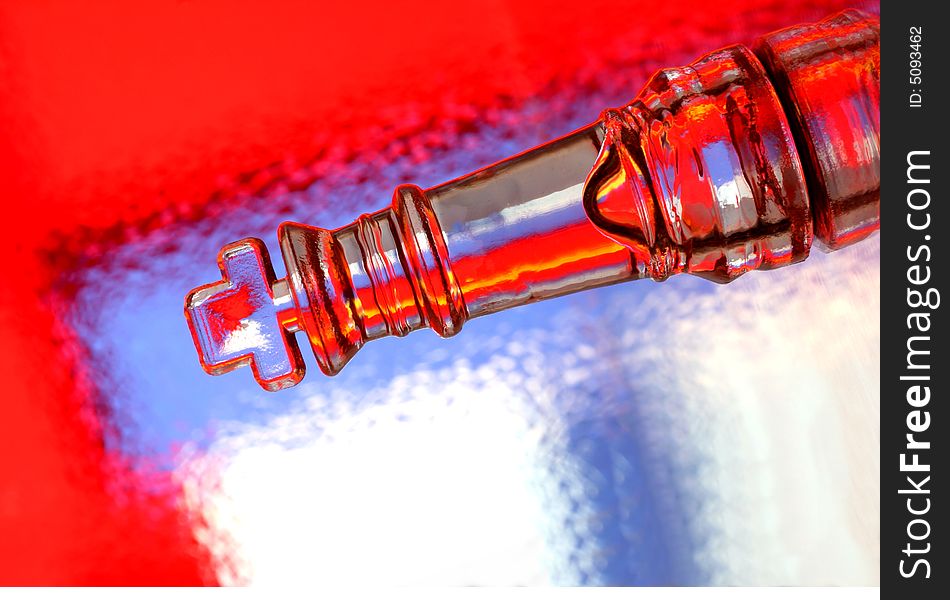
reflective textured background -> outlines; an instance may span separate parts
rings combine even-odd
[[[779,271],[748,274],[727,287],[681,276],[662,284],[638,282],[583,293],[472,321],[452,340],[425,332],[369,344],[337,379],[322,378],[306,351],[311,377],[279,395],[262,392],[247,370],[214,379],[201,371],[181,312],[188,289],[217,278],[215,254],[224,243],[252,234],[265,240],[276,257],[276,225],[286,218],[333,228],[388,203],[393,186],[406,180],[428,187],[569,131],[630,99],[654,68],[687,63],[705,51],[852,6],[877,11],[876,4],[802,0],[625,4],[588,0],[565,6],[497,1],[429,7],[422,3],[317,4],[151,0],[137,3],[0,3],[0,150],[6,273],[0,285],[2,416],[0,425],[0,583],[63,584],[427,583],[442,584],[876,584],[878,577],[878,239]]]

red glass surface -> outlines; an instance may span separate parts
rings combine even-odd
[[[706,56],[684,68],[660,71],[636,100],[622,110],[605,113],[607,140],[585,190],[585,204],[592,219],[603,231],[632,250],[640,273],[661,281],[676,273],[688,273],[725,283],[751,270],[781,267],[806,259],[812,241],[811,214],[802,169],[787,121],[765,71],[747,48],[735,45]]]
[[[879,22],[852,13],[822,22],[817,30],[808,30],[794,26],[769,35],[758,43],[758,52],[775,80],[796,131],[810,181],[809,192],[814,207],[816,235],[832,250],[863,239],[878,229],[880,216],[880,69]]]

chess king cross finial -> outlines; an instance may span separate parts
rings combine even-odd
[[[259,239],[246,239],[225,246],[219,253],[218,262],[223,277],[222,281],[197,288],[186,299],[186,313],[203,368],[210,374],[220,374],[250,363],[256,379],[267,389],[274,391],[295,385],[304,375],[304,364],[293,333],[296,329],[296,315],[286,280],[276,280],[266,248]]]
[[[276,280],[264,243],[254,237],[224,246],[217,257],[223,280],[194,289],[185,299],[185,312],[204,371],[218,375],[249,364],[259,385],[272,392],[297,384],[306,370],[294,334],[305,332],[321,370],[328,375],[336,375],[366,341],[389,335],[404,336],[413,330],[428,326],[444,337],[458,332],[467,315],[461,301],[461,293],[450,268],[442,235],[424,192],[416,186],[404,185],[396,189],[392,207],[363,217],[352,225],[334,231],[293,223],[282,223],[277,234],[288,277]]]

